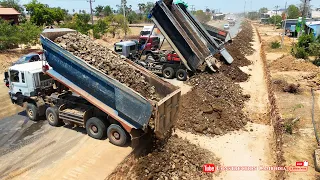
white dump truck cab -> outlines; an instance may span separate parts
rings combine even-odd
[[[38,62],[33,62],[22,64],[18,64],[13,66],[8,69],[8,77],[7,79],[9,83],[9,94],[12,101],[14,103],[22,106],[24,102],[26,102],[33,98],[40,95],[44,91],[52,90],[53,88],[54,80],[49,76],[43,73],[42,68],[43,62],[37,61]]]

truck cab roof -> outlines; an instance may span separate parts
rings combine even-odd
[[[9,70],[23,71],[27,71],[32,73],[33,72],[42,72],[42,67],[44,63],[45,62],[39,61],[35,61],[37,62],[31,62],[22,64],[18,64],[10,67]]]
[[[133,41],[122,41],[124,42],[119,42],[115,43],[115,45],[124,46],[130,46],[135,45],[137,44]]]

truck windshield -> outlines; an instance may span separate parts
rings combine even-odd
[[[115,51],[118,52],[122,52],[122,46],[120,45],[116,45],[115,47]]]
[[[150,33],[150,31],[141,31],[140,35],[143,36],[151,34]]]

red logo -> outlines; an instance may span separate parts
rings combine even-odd
[[[216,172],[215,171],[215,165],[213,164],[207,164],[203,165],[203,172],[210,173]]]
[[[304,166],[304,162],[296,162],[296,166]]]

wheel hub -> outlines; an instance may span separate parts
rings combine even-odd
[[[120,134],[118,132],[114,132],[113,135],[116,140],[119,140],[120,138]]]
[[[94,125],[91,125],[90,129],[93,133],[97,133],[98,132],[98,128]]]
[[[48,116],[48,120],[51,122],[54,122],[54,117],[52,113],[51,112]]]
[[[33,117],[33,112],[30,108],[28,111],[29,116],[32,117]]]

